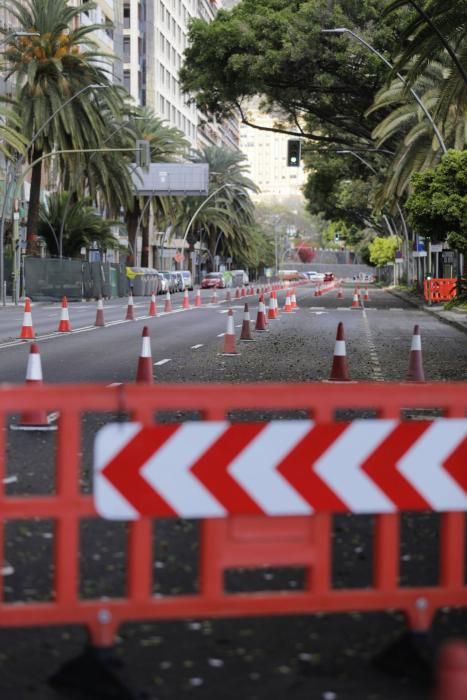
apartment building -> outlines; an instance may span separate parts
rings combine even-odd
[[[260,189],[260,193],[252,197],[258,201],[279,200],[285,200],[292,197],[302,197],[301,189],[307,178],[302,164],[297,167],[287,167],[287,148],[288,140],[293,137],[284,134],[268,131],[262,131],[243,124],[240,127],[240,149],[247,157],[250,169],[250,176]],[[274,126],[274,118],[259,111],[256,106],[252,106],[248,113],[249,121],[258,125],[270,128]]]

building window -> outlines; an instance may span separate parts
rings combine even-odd
[[[130,92],[131,84],[131,75],[130,70],[124,70],[123,75],[123,82],[125,89],[129,92]]]
[[[125,4],[123,10],[124,29],[125,28],[130,28],[131,16],[131,11],[130,6],[129,4]]]
[[[130,62],[130,37],[124,37],[123,40],[123,58],[126,63]]]

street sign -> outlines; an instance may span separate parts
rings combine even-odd
[[[266,423],[230,423],[226,421],[202,421],[173,424],[145,425],[130,422],[108,424],[97,433],[94,449],[94,496],[97,512],[104,518],[118,520],[134,520],[144,517],[211,518],[238,514],[278,516],[307,515],[318,512],[390,513],[405,510],[467,511],[467,418],[454,418],[431,421],[399,421],[395,419],[356,420],[350,423],[316,423],[310,420],[273,421]]]
[[[152,196],[161,195],[181,196],[196,195],[207,195],[209,191],[209,165],[205,163],[151,163],[147,172],[143,168],[133,165],[131,175],[136,193],[140,195]]]
[[[423,250],[419,251],[415,251],[411,254],[414,258],[418,258],[427,257],[427,252]]]

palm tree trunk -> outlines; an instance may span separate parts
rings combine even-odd
[[[146,224],[143,223],[141,227],[142,239],[141,264],[142,267],[149,267],[149,222]]]
[[[27,230],[27,252],[34,255],[39,253],[39,249],[37,236],[39,216],[42,170],[42,162],[40,159],[32,168],[30,188],[30,194],[28,211]],[[43,152],[34,149],[32,159],[35,161],[41,158]]]
[[[134,208],[132,211],[128,211],[126,219],[130,252],[128,259],[129,266],[138,266],[138,261],[136,258],[136,236],[138,223],[140,215],[140,207],[138,202],[136,200]]]

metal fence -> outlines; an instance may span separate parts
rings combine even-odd
[[[33,300],[51,301],[61,299],[64,295],[70,300],[92,299],[100,297],[107,298],[123,296],[127,293],[127,283],[124,264],[115,263],[85,262],[77,260],[30,257],[26,257],[23,264],[22,287],[22,293]]]

